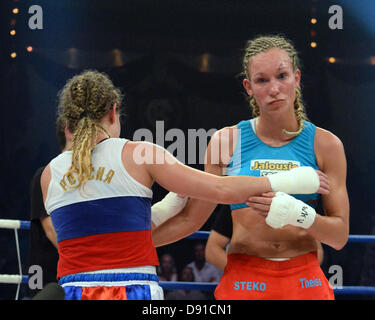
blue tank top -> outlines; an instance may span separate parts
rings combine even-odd
[[[264,176],[282,171],[289,170],[295,167],[304,166],[309,166],[318,169],[314,149],[314,141],[316,126],[308,121],[304,121],[304,126],[302,132],[296,137],[284,146],[276,147],[269,146],[260,140],[256,135],[254,131],[250,120],[246,120],[240,122],[237,126],[239,130],[236,146],[232,156],[231,161],[227,168],[227,176]],[[318,200],[319,194],[298,194],[291,195],[315,208],[316,208]],[[245,203],[229,205],[232,210],[248,207]]]

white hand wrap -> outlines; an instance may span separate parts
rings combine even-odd
[[[291,196],[282,192],[277,192],[271,203],[270,210],[266,218],[266,223],[273,228],[281,228],[286,225],[291,225],[307,229],[312,225],[316,217],[316,213],[314,209],[302,201],[298,200]]]
[[[320,186],[320,182],[319,177],[316,171],[311,167],[298,167],[285,172],[281,172],[267,176],[268,177],[273,191],[276,192],[284,192],[290,194],[309,194],[316,193]]]
[[[158,202],[152,206],[151,211],[151,219],[156,227],[160,225],[169,219],[177,214],[182,211],[188,201],[188,197],[183,198],[179,197],[176,193],[169,192],[162,201]]]

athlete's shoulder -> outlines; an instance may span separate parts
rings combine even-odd
[[[49,184],[51,180],[51,175],[50,162],[43,170],[40,177],[40,183],[42,191],[44,202],[46,197]]]
[[[344,154],[344,146],[340,138],[331,132],[325,129],[316,126],[315,145],[315,151],[325,158],[328,157],[336,158],[334,157],[341,155],[339,154]]]
[[[230,162],[237,140],[238,136],[238,129],[237,124],[233,126],[228,126],[221,129],[215,132],[212,136],[208,146],[206,154],[207,156],[207,161],[209,162],[217,158],[220,166],[227,166]]]
[[[232,132],[236,130],[238,130],[238,124],[230,126],[226,126],[218,130],[214,133],[214,135],[217,134],[223,133]]]
[[[227,126],[222,128],[218,130],[212,135],[211,140],[211,144],[214,143],[221,142],[219,143],[227,142],[235,140],[238,134],[238,126],[237,124],[232,126]]]
[[[343,144],[339,137],[327,130],[319,127],[316,127],[316,139],[318,143],[328,147],[338,147],[343,146]]]
[[[50,170],[51,162],[49,164],[44,167],[43,168],[40,175],[40,178],[42,178],[49,175],[50,174]]]
[[[32,181],[36,180],[40,180],[41,175],[43,172],[46,166],[41,166],[43,167],[39,167],[35,172],[32,178]]]
[[[125,146],[124,144],[124,148],[125,150],[134,151],[138,150],[149,151],[153,150],[156,148],[163,148],[151,142],[145,141],[135,141],[127,140]]]

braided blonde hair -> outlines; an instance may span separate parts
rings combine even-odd
[[[110,137],[110,136],[105,128],[98,122],[112,109],[115,103],[120,108],[122,100],[122,95],[119,89],[115,88],[113,84],[107,75],[96,71],[88,70],[68,80],[64,87],[59,94],[58,117],[66,117],[68,130],[73,133],[72,150],[72,164],[64,176],[73,181],[74,181],[73,175],[77,174],[78,183],[70,188],[76,189],[84,185],[90,177],[92,169],[91,155],[96,143],[99,129]]]
[[[261,53],[269,50],[275,48],[283,50],[288,54],[293,67],[293,71],[300,69],[300,62],[296,50],[291,42],[282,36],[260,36],[247,42],[243,59],[243,75],[250,81],[248,70],[250,59]],[[296,97],[294,103],[294,110],[298,125],[298,130],[295,132],[291,132],[283,129],[284,133],[291,136],[296,136],[301,133],[303,126],[303,121],[308,119],[307,117],[300,87],[296,88]],[[253,117],[258,117],[260,113],[259,107],[254,97],[250,97],[250,105],[252,109],[252,113]]]

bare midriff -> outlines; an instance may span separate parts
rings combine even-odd
[[[309,252],[317,250],[317,244],[314,238],[311,237],[305,229],[292,226],[288,226],[278,229],[274,229],[267,225],[265,221],[265,217],[259,215],[250,208],[243,208],[232,211],[233,227],[233,233],[228,251],[229,255],[234,253],[266,258],[290,258],[302,255]]]

